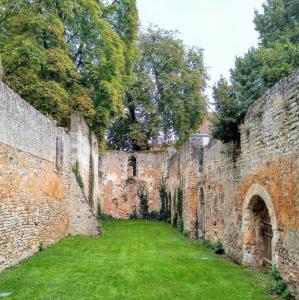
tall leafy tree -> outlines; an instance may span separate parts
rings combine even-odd
[[[13,1],[5,0],[0,0],[1,9],[0,14],[0,53],[3,59],[4,73],[4,81],[39,110],[52,116],[62,125],[66,124],[72,111],[80,111],[97,132],[102,141],[105,130],[112,120],[123,113],[123,101],[128,73],[126,68],[129,55],[126,47],[133,49],[136,42],[134,35],[130,36],[131,40],[127,42],[119,30],[130,16],[125,9],[123,17],[112,22],[107,13],[108,4],[98,0],[83,0],[79,1],[67,0],[35,0],[31,1],[17,0]],[[115,1],[114,6],[114,11],[121,10],[124,1]],[[133,31],[137,31],[137,20],[126,25]],[[131,4],[131,10],[136,9],[136,4],[133,0],[127,2]]]
[[[242,109],[240,108],[241,103],[237,101],[234,89],[232,87],[225,78],[221,77],[213,89],[213,97],[215,101],[215,108],[217,112],[217,117],[212,120],[212,135],[216,138],[225,142],[233,140],[237,141],[239,138],[239,134],[238,125],[241,114]]]
[[[213,131],[215,137],[225,142],[238,139],[236,123],[239,124],[242,120],[249,106],[264,94],[266,90],[270,88],[281,79],[290,74],[299,67],[299,2],[296,0],[267,0],[263,7],[263,13],[256,12],[254,22],[259,33],[260,45],[258,48],[252,48],[242,57],[236,57],[235,68],[231,70],[231,85],[228,90],[233,90],[233,95],[234,101],[230,96],[229,107],[234,103],[235,117],[232,117],[225,101],[219,101],[217,95],[221,94],[223,89],[223,82],[220,81],[214,88],[214,92],[217,112],[214,122],[215,129]],[[222,126],[222,133],[220,134]]]
[[[108,134],[108,145],[113,148],[132,150],[148,149],[154,145],[160,145],[173,143],[182,144],[193,131],[197,130],[204,116],[206,105],[203,95],[203,90],[205,86],[206,72],[204,67],[202,50],[194,47],[187,49],[177,37],[175,32],[163,30],[151,27],[139,36],[139,58],[135,66],[135,79],[126,94],[126,116],[115,121]]]

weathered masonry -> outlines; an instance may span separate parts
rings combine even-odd
[[[73,117],[70,131],[66,133],[63,128],[57,127],[55,123],[44,116],[13,92],[0,81],[0,234],[0,271],[15,264],[37,252],[39,247],[56,242],[69,234],[78,235],[95,235],[99,233],[97,222],[86,197],[77,183],[75,176],[71,170],[76,161],[81,166],[80,170],[86,173],[81,175],[85,184],[85,193],[87,193],[86,180],[89,170],[90,155],[94,156],[95,168],[97,168],[97,152],[92,149],[98,148],[92,132],[86,140],[86,124],[77,116]],[[97,171],[94,177],[97,181]],[[92,201],[96,201],[93,196]]]
[[[100,201],[104,212],[120,218],[128,218],[135,208],[141,206],[137,191],[140,184],[147,189],[150,199],[150,211],[159,212],[161,205],[159,190],[162,177],[166,179],[171,204],[172,222],[174,222],[176,201],[179,189],[183,190],[183,207],[182,218],[184,231],[192,237],[208,239],[213,243],[220,239],[223,243],[226,253],[238,263],[255,267],[261,267],[267,265],[277,265],[294,293],[299,294],[299,71],[278,83],[250,108],[241,127],[241,143],[239,147],[232,144],[224,144],[213,140],[205,147],[201,135],[195,135],[179,150],[170,149],[158,152],[127,153],[119,151],[109,152],[100,160]],[[135,163],[136,171],[132,170],[129,160],[132,155],[136,158]]]
[[[273,264],[277,265],[292,288],[299,294],[299,71],[277,84],[249,109],[241,129],[241,144],[240,153],[236,153],[233,145],[226,145],[213,141],[204,149],[202,178],[200,184],[204,194],[205,226],[204,231],[205,237],[213,242],[219,239],[223,241],[228,254],[237,261],[247,265],[259,267],[265,264]]]

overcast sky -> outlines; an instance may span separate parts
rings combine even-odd
[[[189,46],[195,45],[204,49],[205,57],[205,61],[211,80],[209,85],[218,80],[220,73],[229,78],[229,69],[233,67],[236,55],[241,55],[247,51],[249,47],[256,45],[258,41],[253,22],[254,14],[254,9],[261,10],[262,0],[137,0],[140,22],[143,27],[148,27],[151,23],[156,24],[160,27],[166,29],[178,30],[185,44]],[[212,93],[209,89],[208,94]]]

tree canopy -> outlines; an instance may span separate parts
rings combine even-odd
[[[181,144],[189,137],[192,132],[198,129],[203,119],[206,109],[206,105],[203,93],[207,76],[203,61],[203,50],[195,47],[191,48],[185,47],[182,41],[178,39],[175,32],[163,30],[155,27],[150,27],[147,31],[140,34],[138,41],[139,57],[134,66],[134,79],[130,87],[126,92],[125,101],[126,112],[125,116],[116,120],[111,127],[108,134],[108,147],[127,150],[135,150],[148,149],[155,145]]]
[[[79,111],[103,140],[105,130],[113,118],[123,114],[123,97],[130,77],[132,77],[132,66],[135,58],[138,15],[135,0],[121,0],[108,3],[97,0],[84,0],[80,1],[62,0],[43,0],[35,1],[14,0],[0,0],[0,49],[4,70],[4,81],[30,103],[42,112],[51,116],[61,125],[66,125],[70,116],[73,111]]]
[[[239,137],[237,125],[241,123],[249,106],[264,94],[266,90],[270,88],[281,79],[290,74],[299,67],[299,4],[298,0],[267,0],[263,6],[263,13],[255,12],[255,17],[254,22],[259,35],[260,45],[256,48],[252,48],[242,57],[236,57],[235,67],[231,71],[231,82],[230,84],[222,79],[214,86],[214,97],[217,115],[214,119],[212,132],[214,137],[225,142],[232,140],[236,141]]]

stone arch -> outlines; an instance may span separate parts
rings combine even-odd
[[[199,203],[198,222],[199,226],[199,230],[198,234],[199,238],[205,238],[206,228],[206,205],[204,188],[202,187],[200,187]]]
[[[253,184],[248,190],[243,204],[242,223],[243,242],[242,253],[242,263],[249,266],[260,267],[266,264],[264,262],[271,263],[273,266],[278,264],[277,244],[278,240],[278,227],[277,220],[271,197],[265,188],[258,184]],[[261,236],[265,236],[265,231],[263,228],[264,219],[268,219],[271,226],[271,241],[268,241],[271,249],[271,261],[268,261],[265,256],[269,250],[267,250],[266,240]]]
[[[137,161],[135,156],[134,155],[130,155],[132,156],[129,156],[128,161],[128,178],[135,177],[137,177]]]

